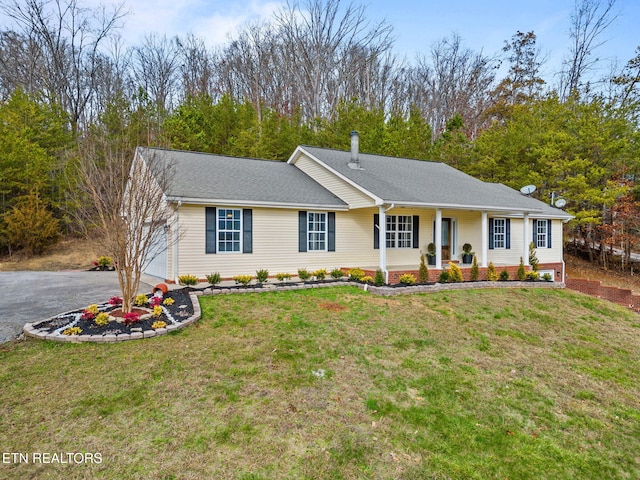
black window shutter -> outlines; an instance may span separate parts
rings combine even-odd
[[[327,212],[328,228],[328,238],[327,247],[328,251],[333,252],[335,251],[335,232],[336,228],[335,219],[335,212]]]
[[[552,235],[551,237],[552,229],[552,222],[549,218],[547,221],[547,248],[552,248]]]
[[[494,220],[493,218],[489,218],[489,249],[494,249]]]
[[[413,248],[419,248],[419,216],[414,214],[413,219]]]
[[[299,211],[299,252],[307,252],[307,211]]]
[[[243,233],[243,253],[252,253],[252,209],[243,209],[242,213],[243,217],[243,225],[242,229]]]
[[[537,222],[539,221],[534,219],[532,224],[533,228],[532,237],[532,241],[536,247],[538,246],[537,243]]]
[[[217,218],[216,207],[205,207],[206,240],[205,252],[209,254],[215,254],[217,250],[217,236],[216,232],[217,222]]]
[[[507,218],[505,222],[505,224],[506,236],[505,234],[506,240],[505,245],[506,249],[510,249],[511,244],[510,243],[510,219]]]
[[[380,218],[379,214],[374,214],[374,222],[373,233],[374,249],[379,249],[380,233],[379,222],[380,224]]]

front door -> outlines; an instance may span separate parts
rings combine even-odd
[[[451,260],[451,231],[452,233],[451,224],[451,218],[443,218],[442,220],[441,235],[442,233],[441,240],[442,245],[441,250],[442,260]]]

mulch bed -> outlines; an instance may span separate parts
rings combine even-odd
[[[93,319],[87,320],[80,318],[84,309],[68,312],[38,323],[33,326],[41,330],[45,330],[51,333],[61,333],[69,327],[79,327],[82,335],[107,335],[128,334],[152,329],[152,324],[157,321],[164,321],[167,325],[178,324],[194,315],[194,308],[189,293],[188,288],[166,292],[163,299],[172,298],[175,302],[171,305],[162,305],[167,310],[158,317],[152,317],[127,325],[112,320],[106,326],[98,326]],[[111,305],[107,303],[98,305],[99,311],[108,313],[120,309],[120,305]],[[146,297],[151,298],[151,293]]]

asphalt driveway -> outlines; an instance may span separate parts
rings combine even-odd
[[[93,303],[105,302],[114,295],[121,295],[115,272],[83,271],[39,272],[27,271],[29,272],[0,272],[0,344],[18,336],[26,323],[42,320],[63,312],[84,307]],[[150,292],[152,288],[151,284],[141,283],[140,292]]]

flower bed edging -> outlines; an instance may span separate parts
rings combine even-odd
[[[78,310],[66,312],[46,319],[31,323],[27,323],[23,329],[24,335],[38,339],[72,343],[87,342],[109,343],[155,337],[179,330],[199,320],[201,316],[201,309],[196,294],[190,291],[189,296],[193,309],[193,314],[185,320],[181,321],[177,324],[170,324],[166,327],[155,330],[150,330],[136,331],[128,333],[97,335],[65,335],[61,333],[53,333],[38,327],[40,325],[64,315],[70,314]]]

